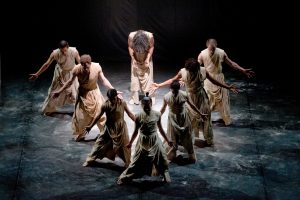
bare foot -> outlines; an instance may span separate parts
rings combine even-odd
[[[85,161],[82,166],[86,167],[91,165],[94,161],[95,160],[88,160],[90,161]]]
[[[77,142],[79,142],[84,140],[86,138],[81,134],[79,135],[75,138],[76,143]]]
[[[167,183],[171,183],[171,179],[168,171],[165,171],[163,178],[163,181]]]
[[[117,180],[117,185],[123,185],[125,183],[120,179]]]

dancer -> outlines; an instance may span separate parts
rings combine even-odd
[[[155,90],[166,85],[170,85],[174,80],[179,80],[183,81],[186,87],[188,98],[191,103],[198,109],[196,110],[189,106],[188,105],[189,113],[191,116],[193,128],[194,136],[199,138],[199,131],[202,127],[203,131],[203,135],[207,146],[213,146],[213,134],[211,120],[211,113],[209,105],[209,100],[207,95],[203,87],[203,83],[206,78],[212,82],[220,86],[228,89],[236,93],[238,92],[236,87],[233,85],[227,85],[226,83],[222,83],[212,78],[208,72],[206,71],[204,67],[200,67],[200,65],[195,58],[190,58],[186,60],[184,68],[181,69],[176,76],[164,82],[158,84],[154,82],[152,89]],[[205,119],[201,120],[202,118],[197,111],[208,116]]]
[[[128,46],[129,54],[131,58],[131,95],[129,103],[139,105],[139,91],[142,91],[144,93],[149,92],[152,99],[153,105],[155,102],[155,94],[149,91],[152,83],[153,83],[153,65],[152,56],[154,49],[154,39],[153,34],[147,31],[141,30],[129,33],[128,42]]]
[[[107,94],[108,100],[103,104],[101,108],[101,112],[93,121],[90,125],[85,128],[86,135],[101,117],[105,112],[106,116],[105,130],[102,135],[99,135],[95,143],[91,152],[87,158],[83,166],[87,166],[94,162],[97,158],[102,159],[106,157],[114,161],[117,154],[124,162],[126,168],[130,164],[131,152],[130,148],[125,147],[129,142],[128,130],[127,125],[124,119],[124,110],[130,118],[135,122],[135,117],[133,113],[130,112],[127,106],[126,102],[118,98],[118,92],[114,89],[108,89]]]
[[[77,79],[79,83],[78,95],[77,100],[75,106],[75,111],[73,115],[72,122],[73,133],[76,141],[80,141],[84,140],[86,132],[85,133],[84,128],[92,123],[92,122],[101,111],[101,107],[105,100],[101,93],[100,89],[97,83],[99,79],[109,90],[114,88],[104,75],[101,67],[98,63],[92,62],[91,56],[86,54],[81,56],[80,61],[81,64],[75,66],[72,72],[72,77],[58,90],[53,92],[53,98],[56,98]],[[105,122],[105,116],[102,116],[96,123],[101,132],[103,129]]]
[[[217,48],[217,41],[214,39],[208,39],[206,43],[207,48],[200,53],[198,57],[198,63],[203,64],[210,76],[222,83],[225,83],[224,75],[222,72],[222,63],[224,62],[234,69],[239,71],[245,75],[249,78],[253,77],[255,73],[250,69],[245,69],[240,66],[235,62],[230,59],[223,49]],[[230,102],[229,95],[227,90],[215,84],[208,79],[204,80],[204,87],[206,91],[209,98],[210,105],[211,111],[218,111],[223,121],[226,126],[231,124],[230,111]]]
[[[172,161],[172,160],[176,158],[176,152],[178,149],[178,145],[182,145],[185,149],[187,151],[188,155],[189,162],[194,163],[196,162],[196,158],[193,145],[194,143],[193,131],[190,117],[185,104],[189,104],[198,114],[201,118],[202,122],[206,116],[198,111],[198,110],[193,104],[189,102],[188,97],[185,91],[180,90],[180,84],[178,80],[174,80],[170,86],[171,91],[167,93],[164,97],[163,105],[160,111],[162,115],[165,112],[167,105],[169,108],[168,118],[167,135],[170,139],[171,137],[171,141],[174,144],[172,148],[167,148],[167,155],[168,159]]]
[[[164,179],[163,180],[168,183],[171,181],[168,169],[168,162],[165,150],[163,146],[162,142],[157,133],[157,127],[163,137],[170,147],[172,146],[172,142],[169,141],[162,127],[161,122],[161,115],[159,112],[152,110],[152,101],[147,92],[146,95],[141,101],[142,109],[144,110],[136,115],[135,125],[135,129],[132,136],[130,141],[126,147],[131,148],[132,144],[139,132],[139,137],[136,144],[135,151],[132,162],[130,163],[128,168],[120,175],[118,179],[117,184],[122,185],[120,184],[126,183],[134,179],[141,177],[145,175],[151,176],[153,165],[158,172],[158,173],[162,175]]]
[[[58,49],[54,50],[50,55],[48,59],[41,67],[36,73],[30,74],[30,80],[36,80],[43,72],[49,68],[53,61],[57,61],[56,62],[53,78],[51,85],[48,90],[48,95],[43,104],[42,109],[42,113],[46,115],[50,115],[57,111],[57,107],[60,107],[66,104],[73,104],[76,100],[78,84],[77,80],[74,80],[73,84],[62,93],[59,98],[55,99],[51,98],[51,93],[61,88],[71,77],[72,71],[76,64],[75,61],[80,64],[80,57],[78,52],[75,47],[70,47],[67,41],[63,40],[58,43]]]

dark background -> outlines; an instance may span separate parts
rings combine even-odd
[[[2,28],[1,37],[2,79],[10,79],[16,77],[28,77],[27,74],[34,72],[45,62],[52,50],[57,48],[58,42],[62,39],[68,40],[71,46],[75,46],[81,54],[87,53],[92,55],[93,60],[101,64],[112,62],[129,62],[127,47],[127,39],[129,32],[139,29],[147,30],[154,33],[155,39],[154,61],[156,65],[163,63],[170,63],[179,68],[187,57],[197,57],[200,51],[205,48],[205,41],[212,36],[218,40],[218,46],[226,51],[229,57],[243,67],[248,68],[252,67],[257,72],[257,77],[276,82],[285,79],[292,81],[297,77],[295,71],[298,67],[298,61],[297,51],[293,50],[298,40],[296,30],[298,28],[296,6],[287,2],[241,1],[228,0],[224,1],[210,0],[118,0],[89,0],[80,2],[72,1],[14,1],[2,2],[1,11]],[[48,70],[45,73],[52,77],[53,70]],[[225,71],[229,68],[224,67]]]

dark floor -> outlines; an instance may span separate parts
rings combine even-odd
[[[72,138],[71,119],[70,115],[57,115],[53,117],[48,117],[41,115],[39,110],[44,100],[52,77],[41,76],[36,82],[28,82],[26,78],[4,81],[2,91],[3,105],[0,112],[0,200],[13,199],[135,199],[235,199],[241,200],[254,199],[284,199],[291,200],[300,198],[300,120],[299,116],[300,104],[295,98],[287,94],[283,95],[272,84],[254,79],[249,82],[235,73],[227,74],[227,81],[239,85],[241,92],[237,94],[230,93],[233,124],[225,128],[222,123],[218,122],[219,117],[217,113],[213,113],[213,125],[215,141],[215,147],[195,147],[198,160],[196,164],[170,163],[171,184],[162,184],[158,177],[145,177],[128,185],[120,186],[116,185],[115,181],[122,171],[123,164],[121,160],[111,161],[107,159],[100,161],[93,167],[81,167],[93,144],[93,141],[76,143]],[[124,99],[129,100],[129,85],[130,81],[129,66],[123,64],[103,65],[104,73],[114,86],[123,92]],[[155,81],[160,82],[176,74],[178,69],[174,68],[165,69],[163,65],[155,65]],[[154,109],[159,110],[162,103],[162,96],[167,92],[168,88],[158,90],[157,99]],[[126,116],[131,136],[134,123]],[[97,130],[95,126],[87,139],[91,139],[96,136]],[[140,106],[129,106],[132,111],[136,112],[140,110]],[[167,112],[163,116],[163,125],[166,130]],[[72,106],[66,106],[61,111],[72,111]],[[102,93],[106,95],[106,89],[101,87]]]

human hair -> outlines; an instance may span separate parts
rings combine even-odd
[[[149,96],[149,92],[146,92],[146,94],[141,101],[142,105],[149,104],[153,103],[152,102],[152,100]]]
[[[108,89],[107,93],[107,97],[110,99],[112,99],[118,95],[117,92],[117,90],[115,89]]]
[[[185,61],[185,66],[184,66],[187,71],[194,72],[198,70],[200,66],[200,65],[196,59],[194,58],[190,58]]]
[[[92,61],[91,56],[88,54],[83,54],[80,58],[80,62],[83,63],[91,63]]]
[[[67,41],[63,40],[61,40],[58,45],[59,49],[66,48],[64,47],[69,47],[69,45]]]
[[[133,48],[136,53],[144,53],[148,51],[150,47],[150,43],[148,37],[143,30],[138,30],[134,36],[133,39]]]
[[[217,40],[213,38],[209,38],[206,42],[206,46],[207,46],[211,43],[216,44],[213,46],[217,46]]]
[[[173,90],[178,91],[180,88],[180,84],[178,80],[175,80],[171,83],[170,88]]]

